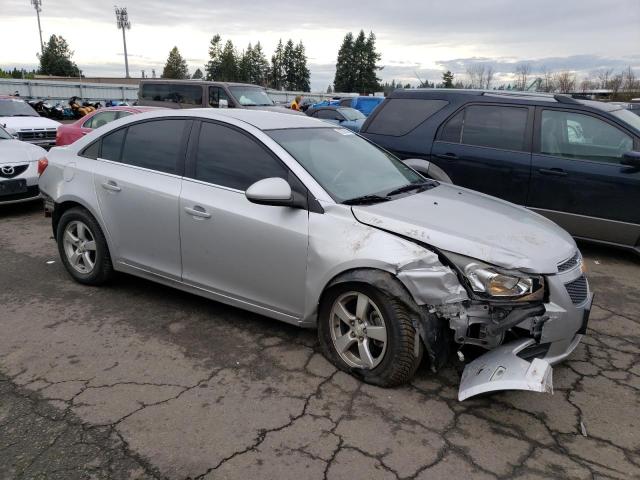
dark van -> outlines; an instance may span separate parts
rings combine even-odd
[[[138,105],[149,106],[156,106],[172,108],[201,108],[205,107],[218,108],[247,108],[297,114],[299,113],[281,106],[275,105],[263,87],[250,84],[226,82],[216,82],[193,80],[178,80],[149,79],[140,81],[138,93]]]
[[[515,92],[443,89],[395,90],[368,118],[362,127],[361,134],[399,157],[428,176],[495,196],[527,207],[551,219],[576,237],[633,249],[640,254],[640,117],[619,105],[576,99],[563,95]]]

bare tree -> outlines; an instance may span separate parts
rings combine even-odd
[[[469,88],[483,88],[485,84],[485,65],[480,63],[468,65],[466,71],[468,78],[469,84]]]
[[[612,90],[611,100],[615,100],[624,82],[623,73],[612,75],[608,82],[608,88]]]
[[[526,90],[528,83],[528,78],[531,72],[531,68],[530,64],[526,63],[521,63],[517,65],[515,70],[516,76],[516,90]]]
[[[557,72],[554,76],[554,81],[557,86],[557,90],[561,93],[570,93],[575,89],[576,79],[574,74],[570,72],[565,71],[563,72]]]
[[[553,73],[546,67],[543,67],[540,88],[543,92],[552,92],[556,90],[556,86]]]
[[[630,92],[640,90],[640,81],[636,79],[635,74],[630,65],[622,72],[623,80],[622,90],[626,92]]]
[[[598,88],[604,89],[609,88],[609,82],[610,78],[613,73],[613,68],[609,69],[602,69],[597,71],[595,75],[598,81]]]
[[[589,77],[586,77],[581,80],[579,88],[580,88],[581,92],[586,92],[590,90],[598,89],[599,81],[595,80]]]
[[[493,81],[495,73],[494,70],[493,66],[489,65],[488,65],[485,71],[484,79],[485,87],[488,91],[491,87],[491,85]]]

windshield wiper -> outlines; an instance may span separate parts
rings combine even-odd
[[[397,188],[387,193],[387,196],[390,196],[410,191],[416,189],[426,189],[435,186],[435,182],[428,182],[424,181],[426,182],[421,182],[411,183]]]
[[[13,114],[12,117],[35,117],[39,115],[27,114]]]
[[[391,200],[389,197],[372,194],[368,194],[370,195],[365,195],[348,199],[342,202],[343,204],[348,205],[362,205],[382,202]]]

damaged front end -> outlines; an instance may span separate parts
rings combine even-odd
[[[418,303],[425,305],[428,316],[438,318],[441,322],[428,321],[429,325],[445,323],[458,346],[459,356],[463,358],[462,348],[466,346],[488,350],[466,365],[463,373],[459,390],[459,401],[478,394],[500,390],[524,390],[542,392],[552,392],[552,365],[567,357],[576,347],[585,331],[593,296],[584,275],[579,251],[568,260],[558,265],[558,273],[548,275],[532,274],[515,270],[506,270],[449,252],[441,252],[451,266],[427,266],[406,265],[397,276],[408,288]],[[423,339],[434,333],[419,331]],[[427,343],[436,344],[431,337]]]

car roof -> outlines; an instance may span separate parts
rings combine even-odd
[[[230,118],[246,123],[260,130],[290,129],[299,128],[336,128],[320,120],[304,115],[290,115],[292,114],[249,109],[226,109],[198,108],[180,110],[178,114],[175,109],[161,109],[157,111],[143,113],[143,117],[135,116],[138,118],[153,118],[182,116],[189,117],[195,117],[223,121]]]
[[[139,82],[142,83],[158,83],[175,84],[177,83],[182,84],[199,85],[197,84],[212,85],[241,86],[246,87],[251,87],[263,89],[264,87],[258,85],[246,83],[236,82],[210,81],[204,80],[182,79],[144,79]]]
[[[583,106],[608,112],[622,109],[621,106],[610,103],[576,98],[566,94],[557,94],[540,92],[473,89],[429,88],[420,88],[416,89],[396,89],[386,98],[393,99],[399,98],[408,99],[425,99],[429,98],[448,99],[465,97],[475,97],[474,100],[511,103],[544,104],[555,104],[570,108]]]

